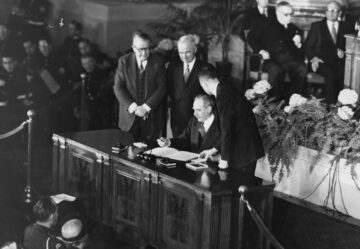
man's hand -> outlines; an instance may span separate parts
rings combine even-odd
[[[157,139],[157,142],[160,147],[169,147],[171,143],[170,140],[170,139],[162,137],[159,139]]]
[[[262,57],[265,61],[266,60],[270,59],[270,55],[268,51],[262,50],[260,51],[259,52],[259,53]]]
[[[313,57],[310,62],[311,62],[311,66],[313,71],[316,72],[318,68],[320,63],[323,63],[323,59],[322,61],[321,59],[317,57]]]
[[[293,37],[293,41],[295,45],[297,48],[301,48],[302,45],[301,40],[301,36],[298,34],[297,34]]]
[[[137,106],[136,110],[135,111],[135,115],[139,116],[140,117],[145,117],[147,113],[147,110],[142,106]]]
[[[131,114],[135,112],[138,106],[137,105],[134,101],[131,105],[130,103],[130,106],[128,108],[129,113],[131,113]]]
[[[221,181],[226,181],[227,180],[228,172],[227,172],[223,170],[219,170],[218,173],[219,177]]]
[[[220,169],[224,169],[228,168],[228,162],[224,160],[220,160],[218,166]]]
[[[206,160],[205,161],[209,159],[210,158],[211,160],[212,156],[214,156],[218,151],[218,150],[214,148],[211,149],[202,151],[199,155],[199,158]]]
[[[343,50],[339,49],[337,49],[337,54],[338,58],[343,59],[345,56],[345,54]]]

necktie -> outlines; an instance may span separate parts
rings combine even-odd
[[[336,45],[337,39],[337,33],[335,25],[335,22],[333,22],[331,29],[331,35],[334,42]]]
[[[144,71],[145,70],[143,65],[141,61],[139,71],[141,75]]]
[[[267,18],[268,16],[267,8],[264,8],[262,14],[263,16]]]
[[[200,123],[199,132],[202,138],[205,136],[206,132],[205,133],[205,128],[203,123]]]
[[[185,83],[186,83],[190,75],[190,70],[189,65],[187,62],[186,67],[184,74],[184,79]]]

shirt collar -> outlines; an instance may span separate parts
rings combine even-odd
[[[214,120],[215,116],[214,118],[214,114],[210,114],[212,115],[206,120],[205,120],[203,124],[205,132],[207,132],[209,129]]]
[[[140,68],[141,63],[143,67],[145,69],[148,62],[148,60],[145,60],[141,62],[136,58],[138,68]]]
[[[337,21],[331,21],[327,20],[327,25],[330,31],[332,29],[333,25],[335,25],[335,29],[338,30],[339,22]]]
[[[189,64],[189,68],[191,73],[192,69],[194,66],[196,59],[196,57],[194,57],[194,59],[189,63],[183,63],[184,67],[184,73],[186,69],[186,64]]]

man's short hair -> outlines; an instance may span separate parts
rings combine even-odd
[[[143,40],[147,41],[151,44],[152,41],[150,36],[146,33],[140,30],[137,30],[133,32],[132,35],[132,42],[136,36],[137,37],[138,37],[142,39]]]
[[[92,44],[90,40],[86,38],[81,38],[78,43],[78,44],[83,43],[90,45]]]
[[[36,220],[37,221],[43,222],[47,221],[50,217],[52,215],[56,213],[57,211],[57,206],[55,202],[53,201],[51,197],[46,197],[41,199],[34,205],[33,209],[33,213]]]
[[[197,77],[208,77],[212,79],[218,78],[218,74],[216,68],[212,65],[210,64],[205,66],[200,69],[197,75],[199,76]]]
[[[212,108],[212,112],[214,110],[215,102],[214,98],[212,98],[214,97],[206,94],[199,94],[195,96],[194,100],[199,99],[203,101],[205,107],[206,106],[210,106]]]
[[[284,6],[288,7],[291,7],[292,8],[291,4],[289,2],[285,1],[281,1],[276,4],[276,9],[280,8],[281,7],[286,7]]]
[[[183,43],[187,43],[191,44],[195,49],[196,47],[196,41],[194,35],[189,34],[187,35],[181,36],[178,41],[177,44]]]

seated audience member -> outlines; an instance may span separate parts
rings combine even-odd
[[[66,216],[61,220],[59,220],[59,228],[57,239],[61,241],[66,247],[67,248],[75,248],[82,249],[86,246],[87,240],[88,239],[86,225],[83,217],[77,214],[70,214]],[[59,242],[57,241],[55,240],[55,242]]]
[[[99,68],[105,69],[109,72],[111,71],[110,70],[114,69],[114,64],[115,62],[104,53],[103,53],[93,44],[87,39],[83,39],[79,41],[78,46],[80,56],[90,55],[94,58]]]
[[[64,61],[53,52],[52,46],[50,40],[45,38],[39,38],[38,45],[39,53],[37,53],[34,59],[36,69],[40,78],[36,83],[37,92],[36,99],[42,105],[51,102],[56,98],[60,91],[67,89],[68,78],[66,66]]]
[[[45,198],[41,199],[34,205],[33,210],[35,221],[34,223],[26,227],[24,235],[24,247],[27,249],[46,249],[47,241],[51,234],[51,230],[56,223],[58,214],[57,213],[57,206],[50,196]]]
[[[337,0],[337,1],[341,6],[341,10],[339,15],[338,20],[344,22],[346,29],[347,31],[348,29],[349,34],[354,34],[355,32],[355,28],[358,17],[349,13],[350,7],[350,5],[349,0]]]
[[[256,5],[252,7],[246,9],[245,11],[240,33],[240,36],[244,41],[247,37],[247,33],[254,29],[258,28],[266,22],[272,21],[276,19],[275,11],[273,7],[268,6],[268,0],[256,0]]]
[[[68,30],[69,34],[64,40],[57,51],[59,56],[61,56],[65,58],[70,56],[71,57],[79,57],[78,45],[80,40],[82,39],[82,24],[79,22],[75,20],[71,20],[68,25]]]
[[[37,72],[36,67],[35,68],[37,54],[39,53],[36,42],[29,38],[24,38],[23,41],[23,49],[25,53],[25,57],[22,60],[20,64],[23,70],[28,73],[33,77],[36,76]]]
[[[83,68],[85,72],[84,74],[86,101],[87,111],[88,129],[93,130],[106,128],[109,124],[109,118],[113,115],[111,111],[114,105],[114,99],[113,95],[112,90],[112,83],[109,79],[107,74],[105,70],[99,68],[96,63],[94,58],[90,55],[86,55],[81,57],[81,63]],[[106,90],[110,91],[112,94],[111,96],[105,96]],[[80,106],[80,103],[77,104]],[[79,112],[79,106],[78,109]]]
[[[40,37],[47,36],[47,29],[46,24],[47,26],[46,20],[49,15],[50,3],[46,0],[20,0],[18,5],[20,9],[23,13],[25,18],[25,24],[23,28],[23,34],[34,39],[34,40],[38,40]]]
[[[252,104],[246,99],[244,95],[239,92],[234,85],[219,80],[215,67],[211,66],[207,66],[200,70],[198,74],[199,80],[202,87],[206,93],[215,96],[221,133],[221,159],[219,163],[219,168],[222,169],[229,167],[242,172],[251,179],[254,175],[257,160],[264,156],[264,151],[262,141],[259,133],[254,114],[252,111]],[[205,158],[211,156],[213,151],[209,151],[204,156]]]
[[[4,24],[0,24],[0,59],[4,52],[12,52],[16,60],[19,60],[23,55],[21,47],[21,42],[16,39],[16,37],[11,36],[11,35],[6,25]]]
[[[328,3],[326,11],[326,16],[323,20],[312,23],[306,42],[306,54],[311,64],[312,71],[316,72],[325,77],[324,93],[325,101],[329,104],[335,104],[337,101],[337,94],[343,89],[344,83],[345,51],[345,39],[344,35],[351,32],[343,21],[339,21],[339,17],[341,10],[341,6],[336,0]]]
[[[307,75],[307,69],[304,63],[304,59],[302,49],[302,40],[299,29],[294,24],[290,23],[293,12],[292,6],[288,2],[282,1],[276,5],[276,19],[272,22],[267,22],[265,23],[255,30],[253,29],[249,34],[248,40],[251,47],[262,56],[265,61],[264,70],[269,75],[268,80],[273,87],[272,94],[279,98],[289,98],[290,95],[294,93],[303,94],[305,82]],[[288,73],[290,77],[289,90],[284,93],[284,89],[281,89],[285,73]]]
[[[178,136],[186,127],[192,115],[192,103],[195,96],[203,91],[200,85],[197,77],[197,73],[201,67],[207,64],[206,62],[202,61],[196,57],[196,52],[197,50],[195,40],[193,35],[184,35],[178,41],[178,51],[180,60],[170,62],[167,71],[167,85],[168,95],[170,98],[170,104],[171,126],[172,132],[174,137]]]
[[[215,155],[220,150],[221,138],[220,130],[218,126],[218,121],[214,112],[215,104],[213,99],[211,96],[204,94],[200,94],[195,97],[193,104],[194,115],[188,122],[187,126],[180,135],[176,137],[171,139],[163,138],[157,139],[158,143],[160,147],[167,146],[171,146],[178,149],[189,151],[197,153],[201,153],[207,158],[211,155]]]
[[[0,101],[2,106],[5,107],[8,114],[15,113],[26,113],[26,108],[30,107],[33,103],[31,88],[27,79],[24,71],[19,67],[14,55],[10,52],[5,52],[2,57],[2,66],[0,69]]]

